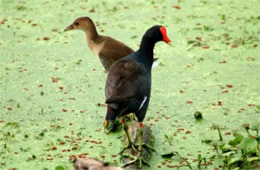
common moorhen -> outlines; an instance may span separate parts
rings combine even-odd
[[[107,112],[104,124],[106,127],[110,120],[114,120],[118,117],[121,117],[122,122],[124,129],[129,141],[129,144],[127,148],[132,147],[136,152],[136,149],[129,135],[127,126],[123,117],[125,115],[130,113],[134,113],[140,123],[139,128],[138,141],[139,139],[138,153],[136,159],[128,163],[129,164],[139,161],[139,165],[142,166],[143,161],[140,155],[142,149],[143,125],[142,123],[144,119],[148,106],[150,98],[151,88],[151,72],[153,61],[153,51],[155,44],[159,41],[163,41],[170,44],[170,40],[167,35],[165,27],[159,25],[155,25],[146,31],[146,32],[142,38],[141,44],[139,50],[115,62],[111,67],[108,74],[105,87],[105,92],[107,107]],[[122,152],[124,152],[125,148]]]
[[[93,22],[90,17],[80,17],[75,20],[72,24],[67,27],[64,31],[77,30],[81,30],[85,32],[88,46],[92,51],[99,59],[106,71],[108,71],[110,67],[113,63],[119,59],[124,57],[134,52],[134,50],[130,48],[126,45],[125,44],[114,39],[108,36],[99,35]]]

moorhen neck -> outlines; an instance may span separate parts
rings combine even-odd
[[[155,44],[159,41],[163,41],[169,44],[170,40],[167,35],[165,27],[158,25],[156,25],[147,30],[142,39],[141,44],[139,50],[131,54],[124,58],[120,59],[112,65],[109,71],[106,82],[105,89],[105,93],[107,106],[107,110],[106,119],[104,123],[105,126],[108,126],[110,120],[114,120],[117,117],[121,117],[125,132],[127,136],[129,141],[129,146],[126,148],[131,147],[138,152],[136,159],[129,163],[133,163],[138,160],[142,163],[141,159],[142,141],[142,121],[143,121],[149,104],[151,91],[151,68],[153,60],[153,51]],[[127,126],[122,116],[129,114],[134,112],[137,118],[140,123],[140,129],[138,138],[139,142],[138,151],[135,147],[129,135],[127,130]],[[124,152],[125,148],[122,152]]]

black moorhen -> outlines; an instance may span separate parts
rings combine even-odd
[[[132,147],[136,152],[136,149],[128,133],[128,129],[123,116],[134,112],[138,120],[140,128],[139,129],[138,140],[139,142],[137,158],[127,164],[133,163],[138,160],[141,167],[143,161],[140,155],[142,148],[142,141],[143,133],[142,129],[143,125],[142,123],[144,119],[148,106],[150,98],[151,88],[151,72],[153,61],[153,51],[155,44],[159,41],[163,41],[170,45],[170,40],[167,35],[165,27],[159,25],[155,25],[146,31],[142,39],[141,44],[139,50],[131,54],[124,58],[120,59],[113,64],[110,68],[107,78],[105,88],[105,92],[107,107],[107,112],[104,124],[106,127],[110,120],[114,120],[118,117],[121,117],[124,129],[129,141],[129,146],[126,148]]]

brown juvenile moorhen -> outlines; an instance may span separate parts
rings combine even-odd
[[[139,127],[138,141],[139,139],[138,153],[134,160],[126,164],[130,164],[139,161],[139,166],[142,166],[142,163],[146,163],[142,159],[140,154],[143,146],[142,142],[143,132],[142,128],[143,126],[142,122],[144,119],[148,106],[150,98],[151,88],[151,70],[153,62],[153,51],[155,44],[159,41],[163,41],[169,44],[170,40],[167,35],[165,27],[159,25],[155,25],[146,31],[142,39],[141,44],[139,50],[131,54],[124,58],[120,59],[112,65],[109,71],[106,82],[105,88],[105,92],[107,107],[107,112],[104,124],[106,127],[110,120],[115,120],[117,117],[121,117],[123,126],[129,141],[127,148],[132,147],[136,152],[136,149],[129,135],[127,126],[122,116],[126,115],[130,113],[135,113],[138,120],[140,128]],[[121,152],[122,154],[126,148]]]
[[[64,31],[77,30],[81,30],[85,32],[88,46],[92,51],[99,59],[106,71],[108,71],[110,67],[113,63],[119,59],[124,57],[134,52],[134,50],[130,48],[126,45],[125,44],[114,39],[108,36],[99,35],[93,22],[89,17],[80,17],[75,20],[72,24],[67,27]]]

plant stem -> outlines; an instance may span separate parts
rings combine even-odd
[[[219,140],[222,141],[223,141],[223,140],[220,129],[218,126],[217,128],[219,136]]]

